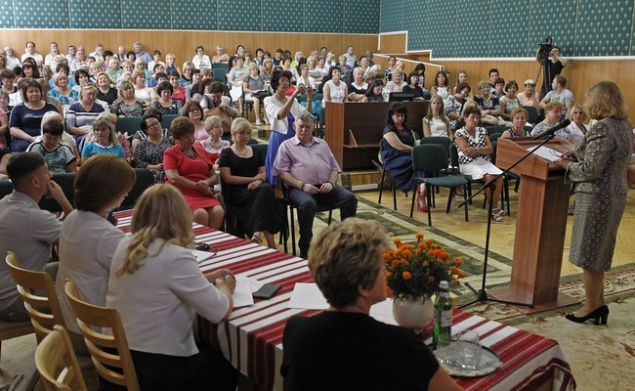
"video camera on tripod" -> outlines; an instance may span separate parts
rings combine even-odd
[[[553,47],[553,39],[551,36],[547,36],[549,37],[546,37],[543,43],[538,43],[539,49],[539,58],[541,61],[548,60],[552,49]]]

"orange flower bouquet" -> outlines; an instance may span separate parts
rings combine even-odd
[[[425,298],[430,298],[439,291],[439,282],[445,280],[451,283],[460,284],[459,279],[465,277],[464,272],[459,269],[463,260],[459,257],[452,259],[449,253],[438,244],[434,243],[431,239],[425,239],[422,233],[415,236],[418,242],[415,246],[403,242],[398,238],[394,238],[395,250],[388,250],[383,254],[385,265],[388,295],[399,299],[414,300]]]

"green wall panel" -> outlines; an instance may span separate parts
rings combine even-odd
[[[171,1],[172,29],[191,30],[217,30],[216,0],[189,0],[187,1]]]
[[[411,51],[432,50],[432,58],[487,57],[534,57],[539,44],[548,36],[552,36],[555,44],[559,46],[565,56],[635,56],[635,0],[430,0],[381,0],[380,33],[408,30],[407,50]]]
[[[170,9],[170,0],[122,0],[123,26],[124,29],[155,29],[160,30],[171,29],[171,13],[165,11]]]
[[[245,31],[260,31],[263,23],[271,24],[277,22],[274,20],[261,20],[262,9],[260,0],[218,0],[218,26],[220,30]]]
[[[11,0],[0,0],[0,28],[15,28],[14,20],[14,16],[13,3]]]
[[[598,55],[602,56],[617,55],[628,55],[631,44],[631,34],[633,19],[633,1],[607,1],[603,2],[584,0],[578,0],[578,10],[576,19],[575,38],[575,54],[581,56]]]
[[[66,28],[69,24],[69,9],[67,0],[47,0],[47,2],[23,0],[13,0],[14,14],[14,27],[19,28]]]
[[[304,30],[304,0],[290,2],[289,0],[262,0],[262,26],[260,30],[265,31],[299,32]]]
[[[344,22],[343,24],[344,12],[347,3],[336,0],[305,0],[306,14],[305,26],[305,31],[343,33]]]
[[[69,0],[70,28],[83,29],[108,29],[119,28],[122,24],[121,16],[122,12],[120,0]],[[99,14],[99,18],[94,16]]]

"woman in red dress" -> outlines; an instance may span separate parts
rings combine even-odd
[[[213,185],[218,182],[218,177],[215,172],[213,165],[207,154],[199,144],[194,145],[194,125],[191,119],[184,117],[178,117],[171,123],[171,132],[176,144],[164,152],[163,164],[168,182],[180,190],[188,204],[193,214],[193,221],[218,230],[224,217],[224,210],[220,202],[215,196],[213,189]]]

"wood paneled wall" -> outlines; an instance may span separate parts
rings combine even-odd
[[[217,45],[223,46],[228,54],[233,54],[237,45],[241,44],[255,56],[255,49],[259,47],[274,53],[277,48],[287,49],[294,53],[300,49],[305,55],[324,46],[338,54],[343,54],[349,45],[354,45],[357,54],[367,50],[377,50],[378,35],[353,34],[287,33],[198,31],[174,30],[169,31],[151,30],[40,30],[2,29],[2,45],[13,47],[16,56],[23,54],[26,41],[36,42],[36,50],[43,55],[49,54],[49,42],[57,42],[63,54],[66,54],[66,49],[69,44],[86,46],[87,54],[93,51],[96,44],[101,43],[107,49],[116,52],[118,46],[123,45],[129,52],[134,42],[141,42],[149,53],[157,49],[161,51],[164,59],[165,54],[169,52],[176,54],[179,67],[185,60],[191,60],[198,45],[203,45],[207,54],[213,56]]]

